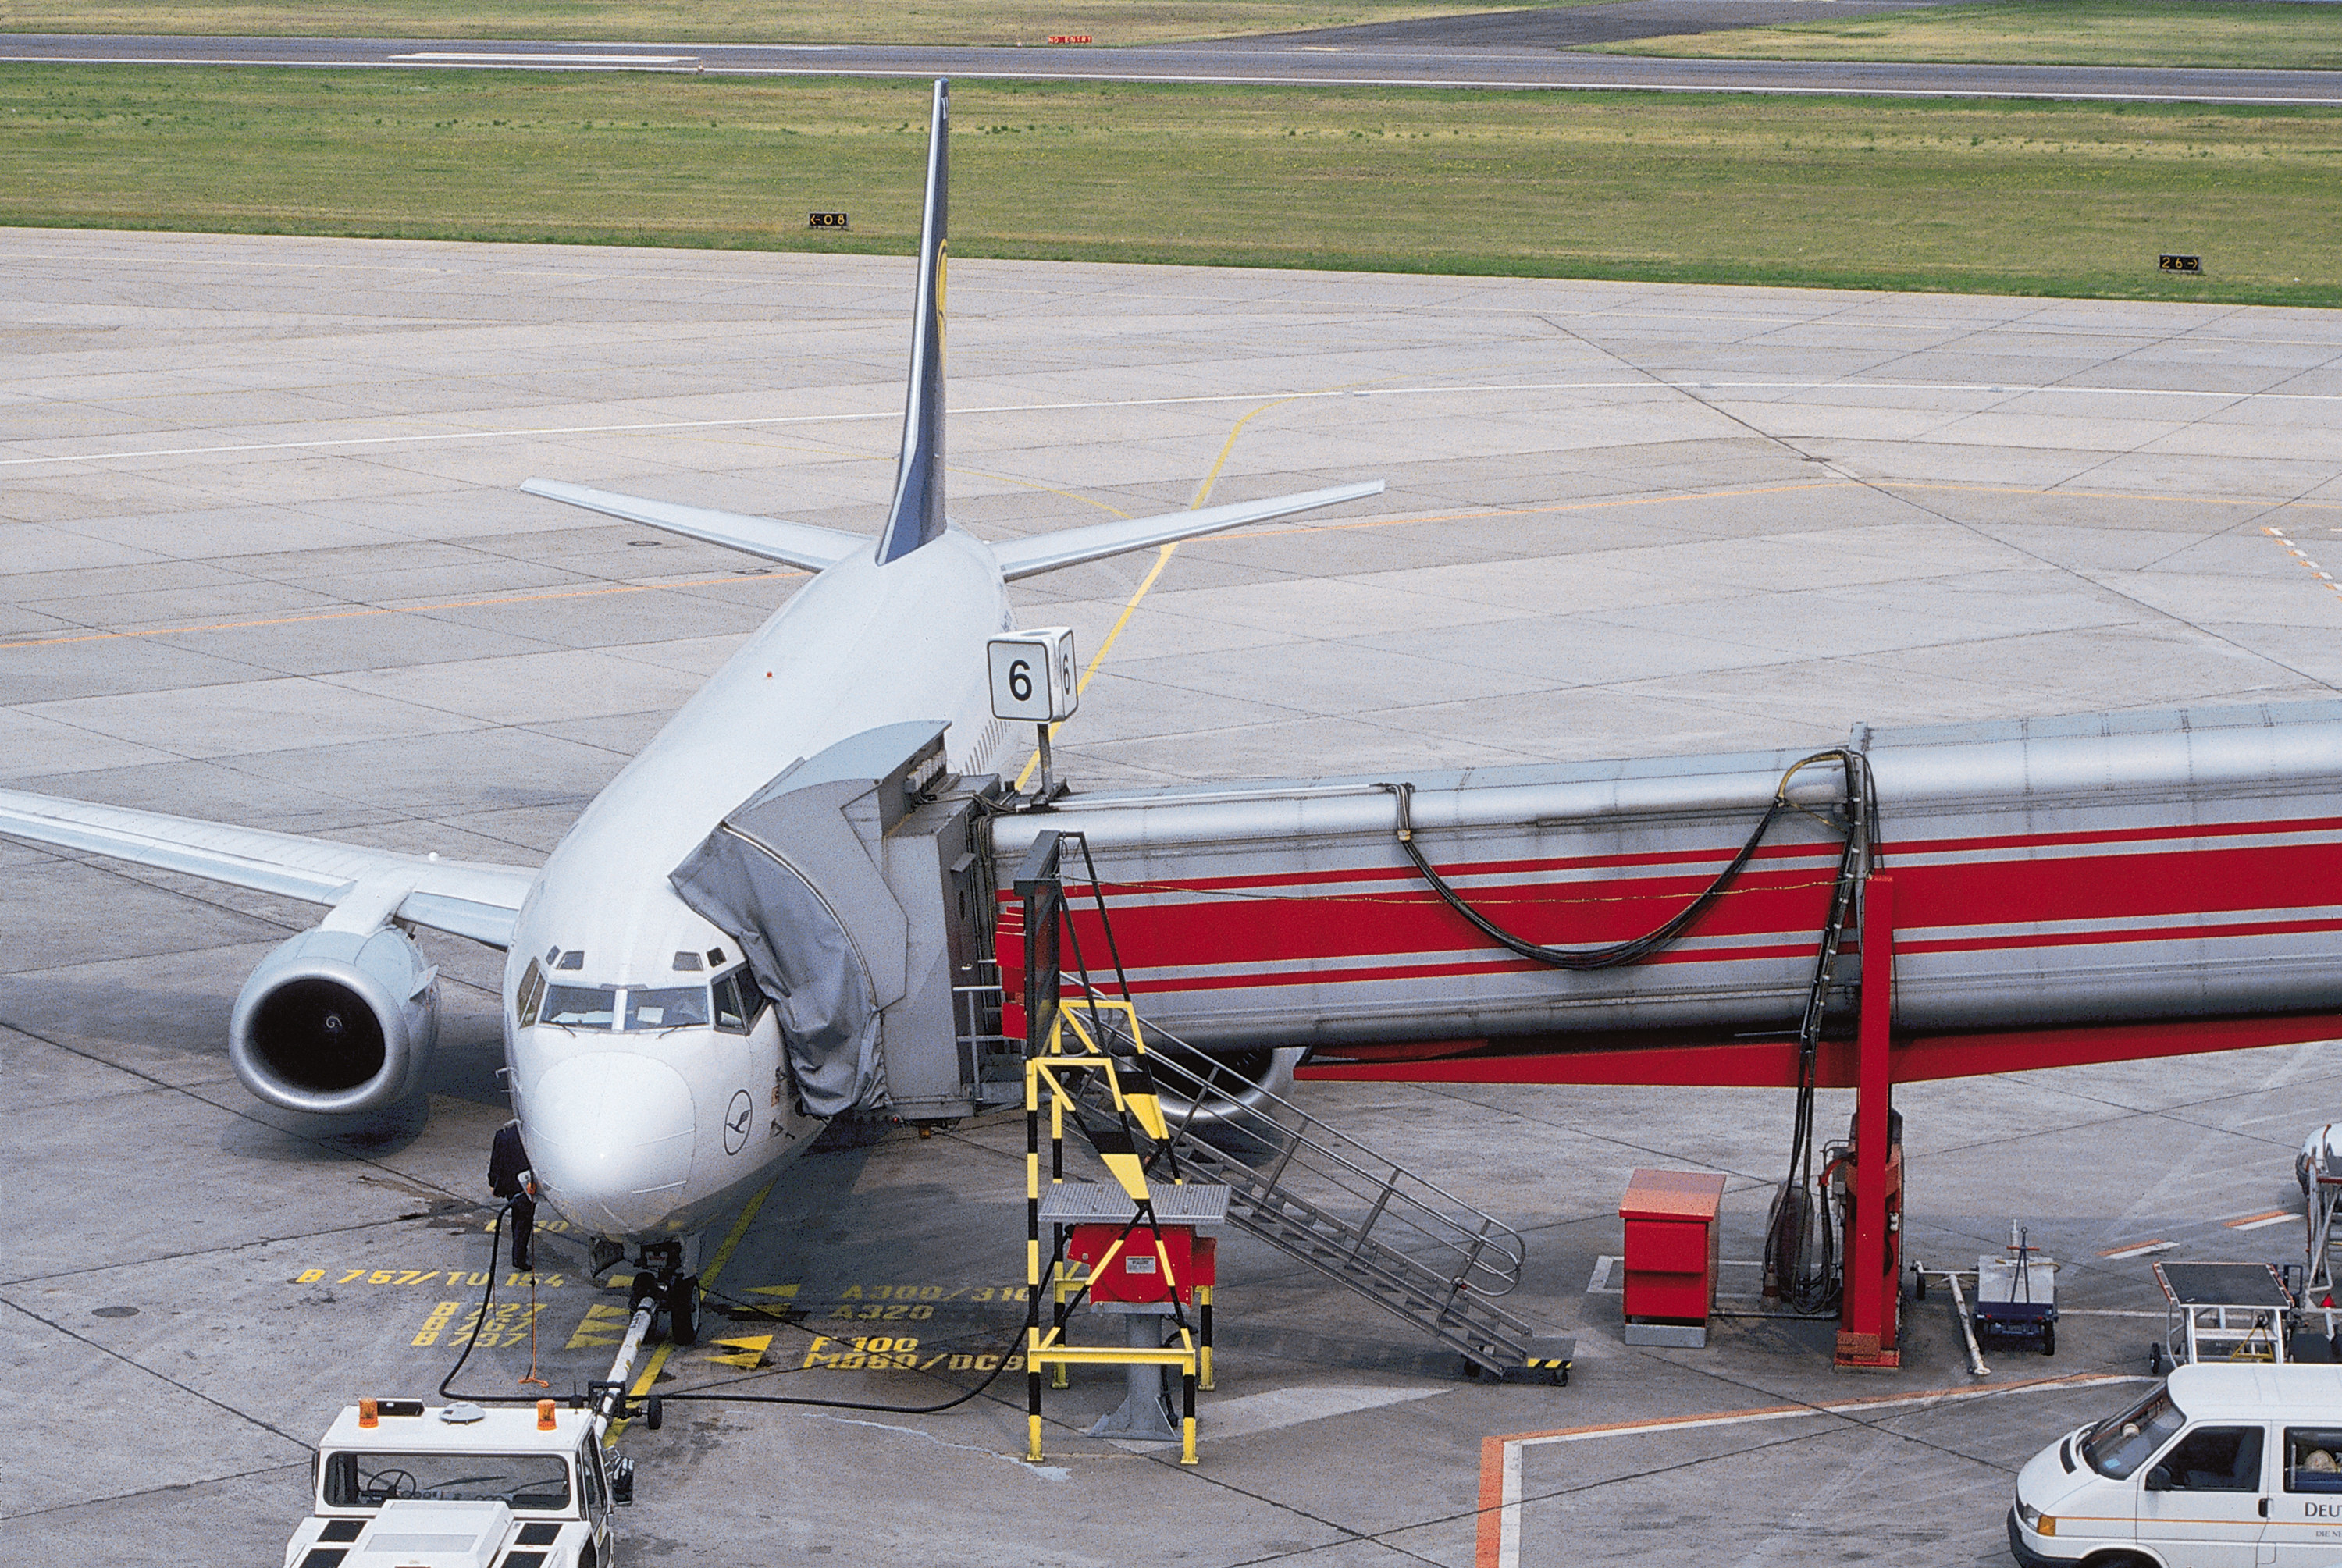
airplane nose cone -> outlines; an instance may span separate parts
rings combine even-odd
[[[607,1052],[568,1057],[549,1067],[528,1097],[524,1135],[534,1173],[545,1195],[572,1221],[617,1236],[652,1233],[681,1202],[691,1168],[696,1125],[692,1097],[684,1078],[664,1063],[631,1053]]]

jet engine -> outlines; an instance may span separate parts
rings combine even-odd
[[[240,1079],[255,1096],[290,1110],[327,1114],[362,1113],[394,1104],[415,1093],[436,1040],[438,1023],[437,972],[403,931],[386,925],[367,934],[316,928],[280,944],[254,971],[236,998],[230,1027],[230,1058]]]
[[[1240,1048],[1210,1053],[1158,1040],[1148,1044],[1148,1058],[1156,1066],[1155,1079],[1165,1117],[1176,1128],[1183,1124],[1199,1130],[1223,1126],[1265,1135],[1269,1123],[1276,1121],[1276,1099],[1291,1093],[1302,1048]]]

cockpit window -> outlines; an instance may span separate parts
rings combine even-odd
[[[716,1027],[728,1032],[746,1033],[751,1028],[766,1003],[749,969],[745,966],[718,979],[713,986]]]
[[[704,986],[629,989],[626,994],[626,1028],[630,1031],[669,1029],[685,1026],[706,1026],[709,1021],[709,993]]]
[[[574,1029],[609,1029],[615,1026],[618,992],[615,989],[554,984],[548,988],[538,1015],[542,1022]]]
[[[706,1027],[710,1021],[710,995],[705,986],[652,987],[595,987],[553,984],[546,987],[535,1021],[572,1030],[623,1030],[630,1032],[656,1032],[688,1026]]]

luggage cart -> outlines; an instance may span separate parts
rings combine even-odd
[[[1971,1318],[1977,1339],[2036,1339],[2044,1356],[2055,1354],[2057,1310],[2055,1279],[2056,1264],[2029,1246],[2029,1234],[2022,1233],[2006,1256],[1979,1255]]]
[[[2288,1330],[2296,1314],[2296,1302],[2278,1269],[2267,1263],[2158,1262],[2150,1266],[2167,1298],[2167,1326],[2163,1340],[2149,1346],[2150,1371],[2159,1374],[2177,1365],[2220,1361],[2283,1363],[2295,1358],[2288,1353]]]

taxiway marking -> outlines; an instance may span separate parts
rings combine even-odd
[[[2297,1217],[2289,1211],[2279,1210],[2237,1218],[2224,1222],[2225,1226],[2233,1230],[2248,1231],[2283,1223]]]
[[[2306,569],[2331,591],[2342,595],[2342,586],[2282,530],[2274,526],[2265,526],[2263,532],[2276,540]]]
[[[1950,1388],[1818,1403],[1789,1404],[1699,1415],[1496,1435],[1483,1440],[1476,1568],[1518,1568],[1523,1497],[1522,1453],[1532,1447],[1823,1416],[1852,1417],[1905,1408],[1945,1404],[2024,1392],[2046,1392],[2156,1381],[2131,1374],[2087,1374],[1997,1384]]]
[[[2342,394],[2329,394],[1942,382],[1787,381],[1716,381],[1673,382],[1645,375],[1626,380],[1436,385],[1385,388],[1191,394],[1131,399],[1098,399],[952,408],[953,417],[1060,412],[1325,400],[1347,397],[1438,396],[1582,391],[1711,392],[1730,391],[1882,393],[1940,392],[2000,394],[2326,404],[2342,402]],[[0,457],[0,467],[436,443],[900,420],[899,408],[880,411],[649,422],[599,425],[445,431],[57,454]]]

